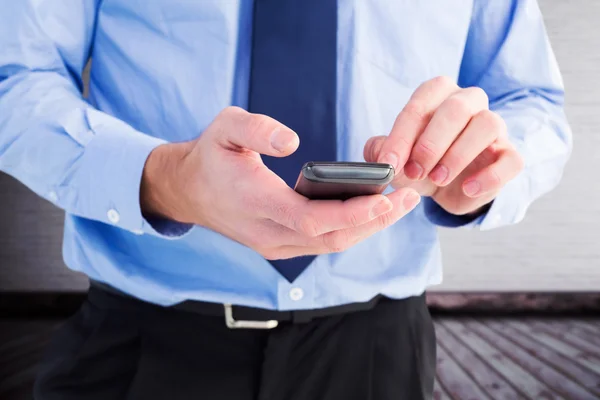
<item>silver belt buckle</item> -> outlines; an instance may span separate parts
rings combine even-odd
[[[225,314],[225,318],[226,326],[231,329],[272,329],[278,327],[278,320],[259,321],[239,320],[235,320],[233,316],[232,304],[224,304]]]

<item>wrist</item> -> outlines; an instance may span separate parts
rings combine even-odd
[[[190,151],[188,143],[176,143],[172,144],[164,144],[157,147],[151,152],[147,159],[144,167],[140,189],[140,203],[143,215],[146,217],[158,217],[180,222],[189,223],[183,209],[180,179],[181,179],[180,168],[184,159]]]

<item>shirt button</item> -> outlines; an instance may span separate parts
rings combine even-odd
[[[114,209],[110,209],[107,214],[108,219],[111,223],[116,224],[120,221],[120,216],[118,212]]]
[[[52,203],[56,203],[58,199],[57,193],[54,191],[50,191],[48,194],[48,200],[52,202]]]
[[[294,301],[298,301],[302,299],[304,295],[304,293],[302,289],[297,287],[296,288],[292,288],[289,293],[289,295],[290,299]]]

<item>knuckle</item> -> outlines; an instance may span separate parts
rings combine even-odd
[[[464,89],[464,92],[468,94],[469,97],[476,99],[478,103],[485,104],[487,108],[487,106],[489,102],[489,99],[487,93],[480,87],[475,86]]]
[[[409,101],[401,112],[411,119],[420,121],[427,118],[428,114],[425,104],[415,101]]]
[[[239,117],[246,114],[247,112],[241,108],[236,106],[229,106],[225,108],[219,113],[220,116],[227,117]]]
[[[444,157],[441,163],[448,168],[450,175],[452,170],[464,167],[464,166],[468,165],[469,162],[464,155],[457,151],[449,151]]]
[[[471,116],[471,106],[468,100],[465,96],[451,96],[445,101],[445,105],[444,107],[449,119],[454,120],[463,118],[467,116]]]
[[[267,116],[259,114],[255,114],[247,119],[246,128],[245,126],[246,132],[250,137],[254,137],[260,134],[265,131],[270,123],[270,119]]]
[[[436,159],[440,156],[440,152],[437,145],[432,140],[423,139],[418,141],[413,151],[413,156],[419,159],[419,160]]]
[[[320,232],[319,229],[319,221],[310,214],[303,214],[297,221],[297,231],[305,235],[310,237],[314,237],[318,236]]]
[[[494,134],[495,138],[507,132],[507,128],[506,123],[500,115],[495,112],[486,109],[479,112],[476,116],[477,120],[482,126],[482,128],[485,132]]]
[[[395,213],[388,213],[383,215],[379,217],[378,222],[378,230],[381,230],[387,227],[392,225],[395,221],[397,212]]]
[[[437,88],[450,88],[457,87],[456,83],[453,79],[448,76],[442,75],[443,76],[438,76],[433,78],[429,81],[431,85]]]
[[[400,149],[409,149],[411,148],[413,144],[410,140],[403,136],[397,136],[399,137],[395,138],[396,142],[396,145],[399,146]]]

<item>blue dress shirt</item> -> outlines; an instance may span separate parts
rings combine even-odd
[[[457,226],[462,222],[427,200],[398,223],[344,252],[318,256],[297,280],[290,284],[258,253],[210,230],[173,223],[151,224],[143,218],[138,198],[143,165],[150,152],[161,143],[190,140],[200,135],[220,110],[230,105],[247,106],[252,16],[251,0],[150,0],[143,2],[117,0],[60,2],[49,0],[0,0],[0,168],[66,211],[63,257],[69,267],[145,300],[165,306],[190,299],[284,310],[317,308],[367,300],[380,293],[397,299],[421,293],[429,286],[441,282],[442,270],[436,225]],[[481,86],[490,97],[490,107],[505,118],[511,138],[526,161],[524,171],[503,189],[486,215],[470,224],[485,230],[520,222],[532,201],[557,185],[571,148],[571,134],[563,112],[563,83],[544,28],[541,14],[535,0],[427,0],[340,0],[338,8],[338,160],[362,161],[363,146],[369,137],[389,132],[395,118],[419,83],[439,75],[451,76],[462,86]],[[81,72],[91,56],[90,98],[83,99]]]

